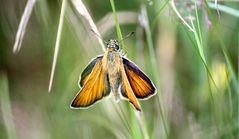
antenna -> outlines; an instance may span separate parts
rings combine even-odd
[[[129,33],[123,38],[121,38],[123,39],[118,42],[120,43],[124,40],[132,36],[132,34],[133,36],[135,32],[131,32]]]
[[[90,29],[92,33],[100,39],[106,44],[108,43],[106,41],[102,39],[102,37],[91,28],[92,29]]]

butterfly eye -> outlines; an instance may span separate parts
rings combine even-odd
[[[115,44],[115,50],[119,50],[119,45],[117,44]]]

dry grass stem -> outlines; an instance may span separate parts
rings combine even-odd
[[[22,41],[23,40],[26,29],[27,24],[29,20],[30,16],[32,12],[32,10],[35,4],[36,0],[28,0],[22,16],[21,19],[18,29],[17,34],[16,32],[15,44],[14,42],[13,52],[15,53],[19,52],[21,47]]]
[[[93,20],[88,11],[86,7],[82,1],[83,0],[72,0],[72,2],[79,14],[83,16],[89,23],[90,26],[92,30],[101,36],[96,25]],[[105,51],[105,47],[103,42],[101,38],[97,38],[101,46],[103,51]]]
[[[51,92],[52,86],[53,83],[55,70],[58,56],[60,44],[60,42],[62,30],[64,18],[64,15],[66,7],[67,0],[63,0],[62,3],[61,11],[60,16],[58,28],[56,42],[55,48],[53,61],[51,73],[50,77],[49,84],[48,92]]]

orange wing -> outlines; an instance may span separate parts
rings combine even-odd
[[[104,73],[102,65],[102,60],[99,60],[94,66],[90,74],[86,76],[87,78],[87,79],[83,85],[82,89],[80,91],[76,96],[72,102],[71,107],[76,108],[83,107],[87,107],[93,104],[97,101],[101,99],[105,96],[106,96],[110,93],[110,89],[108,79],[106,74]]]
[[[136,98],[132,89],[128,80],[124,69],[123,65],[123,63],[120,67],[121,76],[122,80],[121,92],[124,92],[122,93],[124,97],[128,98],[129,100],[134,106],[138,111],[141,111],[141,108]]]
[[[88,79],[90,74],[92,71],[92,70],[97,62],[103,58],[102,54],[101,56],[99,56],[91,60],[91,61],[86,67],[82,73],[81,75],[81,79],[80,79],[79,83],[81,87],[85,84]]]
[[[155,86],[153,84],[149,78],[132,62],[131,62],[125,58],[123,58],[123,62],[125,71],[127,76],[127,78],[134,93],[137,98],[142,99],[146,98],[154,94],[155,94],[156,90]]]

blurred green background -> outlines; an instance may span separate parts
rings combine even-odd
[[[49,139],[72,138],[89,139],[94,138],[147,139],[202,139],[230,139],[239,138],[239,93],[238,70],[239,36],[239,1],[217,0],[219,1],[193,0],[114,0],[116,13],[112,13],[111,0],[62,0],[1,0],[0,13],[0,139]],[[95,23],[105,41],[112,38],[117,39],[114,15],[117,13],[122,35],[124,36],[133,31],[135,35],[124,41],[123,51],[127,53],[127,57],[133,61],[152,79],[158,90],[156,95],[146,101],[140,101],[142,108],[142,113],[137,113],[128,101],[122,100],[115,104],[113,98],[106,98],[89,109],[79,110],[70,109],[70,104],[73,98],[79,90],[78,84],[79,76],[89,61],[98,55],[104,53],[96,37],[90,30]],[[51,93],[47,93],[57,38],[57,33],[61,33],[59,40],[59,51]],[[20,51],[13,51],[15,41],[22,41]],[[61,11],[62,15],[62,31],[58,28]],[[28,21],[26,16],[22,16],[25,10],[30,15]],[[88,10],[89,14],[85,14],[84,8]],[[21,33],[20,37],[16,37],[17,32]],[[88,19],[93,18],[93,23]]]

